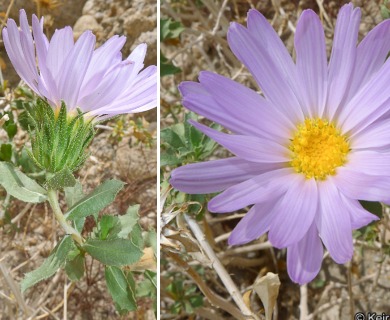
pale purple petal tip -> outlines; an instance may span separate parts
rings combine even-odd
[[[311,281],[316,277],[320,270],[323,258],[323,248],[315,223],[313,223],[303,238],[297,243],[287,248],[287,270],[290,277],[293,281],[301,285],[305,284]]]
[[[275,205],[273,201],[265,202],[266,203],[255,204],[249,211],[240,221],[234,229],[228,239],[228,245],[241,245],[257,239],[268,231],[273,219],[272,210]]]
[[[321,193],[320,204],[320,213],[316,217],[316,224],[321,238],[325,246],[328,250],[333,260],[338,263],[342,264],[351,260],[353,253],[353,244],[351,220],[349,214],[346,214],[348,210],[341,197],[339,192],[332,181],[329,179],[318,184],[320,195]],[[345,214],[340,214],[342,212]]]

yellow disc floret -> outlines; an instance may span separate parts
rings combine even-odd
[[[316,118],[312,119],[307,119],[299,125],[288,148],[292,151],[292,158],[290,165],[294,168],[296,172],[304,174],[308,180],[314,177],[316,180],[325,180],[328,175],[334,175],[337,167],[344,165],[347,160],[347,155],[350,149],[348,141],[346,136],[341,134],[340,130],[337,129],[334,124],[322,119]]]

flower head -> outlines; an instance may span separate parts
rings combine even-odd
[[[43,32],[43,17],[40,21],[34,14],[32,18],[32,33],[29,26],[25,10],[20,10],[20,30],[13,19],[9,19],[3,31],[4,44],[9,57],[19,76],[41,97],[45,97],[52,106],[59,109],[63,100],[66,104],[68,111],[79,109],[83,112],[99,118],[112,116],[120,114],[146,111],[156,106],[157,100],[157,83],[156,66],[151,66],[141,71],[144,67],[143,63],[146,52],[146,44],[138,45],[126,60],[122,60],[122,55],[120,51],[126,41],[125,37],[114,36],[100,47],[94,50],[96,40],[91,31],[85,31],[75,43],[72,30],[69,26],[55,31],[50,43]]]
[[[224,191],[207,203],[211,212],[229,212],[253,205],[233,231],[228,241],[230,245],[245,244],[268,232],[269,241],[277,248],[287,248],[288,272],[292,280],[301,284],[311,281],[319,272],[322,262],[324,245],[335,262],[344,263],[350,260],[353,254],[352,230],[363,226],[378,218],[362,208],[358,200],[387,202],[390,198],[390,94],[388,87],[390,76],[390,59],[385,60],[390,48],[390,19],[376,26],[357,46],[361,10],[349,4],[342,7],[338,16],[331,55],[328,64],[324,32],[319,17],[311,10],[305,10],[298,21],[295,37],[296,62],[292,59],[282,42],[264,16],[254,9],[248,12],[247,27],[232,22],[228,32],[228,42],[233,52],[249,70],[263,92],[264,96],[234,81],[210,72],[202,72],[199,77],[200,83],[184,82],[180,86],[184,106],[220,124],[233,133],[228,135],[193,121],[194,126],[233,153],[235,157],[184,166],[172,172],[171,184],[176,188],[187,193],[208,193]]]

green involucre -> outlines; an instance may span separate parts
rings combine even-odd
[[[85,119],[85,115],[79,111],[74,115],[69,115],[66,108],[66,106],[63,102],[58,113],[46,102],[39,98],[34,108],[34,113],[29,115],[34,127],[30,130],[32,150],[27,152],[38,167],[45,170],[50,173],[56,173],[66,168],[73,172],[79,168],[84,162],[88,155],[85,151],[95,135],[93,118]]]

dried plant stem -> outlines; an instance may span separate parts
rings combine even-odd
[[[3,204],[2,205],[2,206],[4,210],[1,210],[0,208],[0,220],[3,220],[5,215],[5,213],[9,205],[11,196],[7,193],[6,197]]]
[[[300,286],[300,303],[299,307],[300,311],[300,320],[306,320],[308,316],[308,311],[307,288],[307,284]]]
[[[240,320],[244,320],[248,318],[242,315],[239,309],[238,309],[228,301],[220,297],[210,290],[209,288],[196,271],[188,265],[188,263],[182,259],[181,259],[179,255],[169,251],[167,251],[164,253],[175,261],[177,265],[184,269],[197,285],[202,292],[210,302],[210,303],[219,308],[227,312],[237,319]]]
[[[62,212],[58,202],[57,192],[53,189],[49,189],[48,192],[48,200],[53,211],[54,215],[56,219],[67,234],[71,235],[74,240],[80,244],[83,244],[83,239],[79,232],[70,225],[66,220]]]
[[[2,28],[6,23],[12,8],[14,4],[15,0],[11,0],[8,5],[7,10],[5,14],[4,19],[2,23],[0,28],[2,29]]]
[[[350,311],[351,319],[354,319],[355,312],[354,299],[352,288],[352,272],[351,268],[352,262],[349,262],[347,268],[347,273],[348,291],[349,295]]]
[[[33,205],[30,203],[28,203],[20,212],[20,213],[11,220],[11,223],[15,224],[16,223],[21,220],[24,216],[30,209]],[[33,209],[34,209],[36,205],[34,205]]]
[[[0,272],[3,276],[11,291],[13,296],[14,300],[10,300],[13,302],[17,301],[17,304],[21,310],[23,310],[24,314],[27,315],[32,312],[28,306],[27,306],[21,293],[20,289],[18,285],[12,277],[7,267],[0,261]]]
[[[267,241],[262,243],[257,243],[240,247],[230,249],[226,250],[223,254],[223,256],[233,255],[251,252],[270,249],[272,248],[271,242]]]
[[[245,303],[241,294],[239,290],[222,264],[206,239],[205,235],[199,226],[197,222],[188,215],[184,213],[184,217],[188,225],[204,251],[210,260],[214,269],[218,275],[233,299],[243,314],[247,316],[251,316],[255,319],[258,319],[258,317],[252,313]]]

